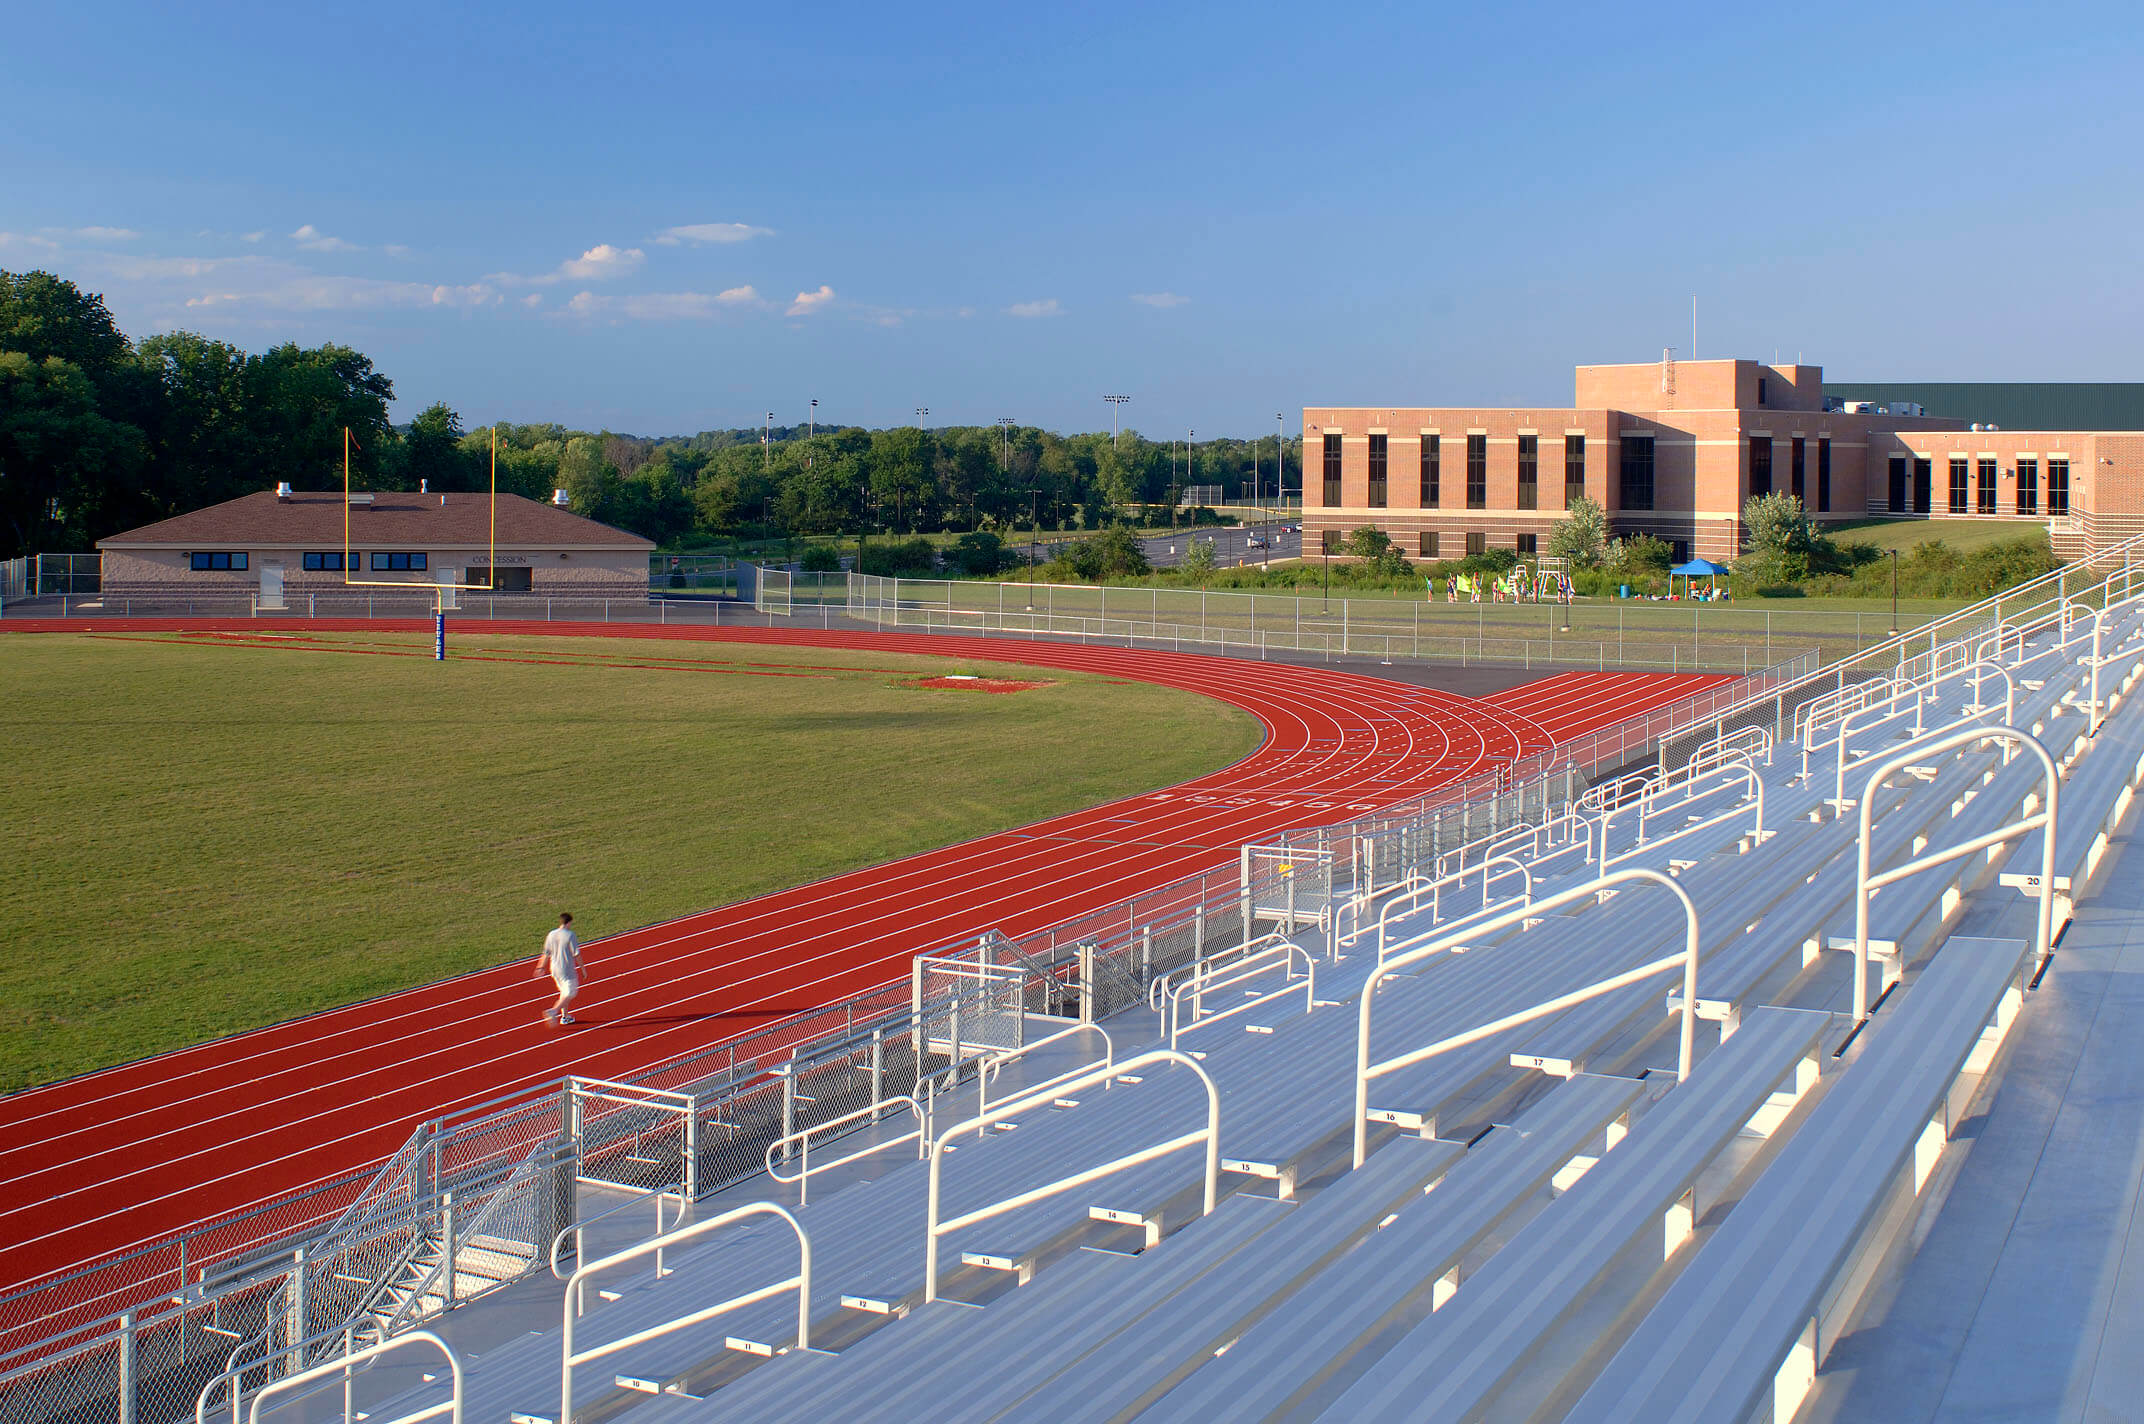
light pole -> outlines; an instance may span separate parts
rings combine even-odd
[[[1889,633],[1893,638],[1899,634],[1897,605],[1898,597],[1898,551],[1895,547],[1888,550],[1891,562],[1891,615]]]
[[[993,422],[1000,430],[1000,463],[1001,479],[1009,474],[1009,434],[1015,423],[1011,417],[1002,417]]]
[[[1031,488],[1031,528],[1030,551],[1030,584],[1034,581],[1037,542],[1039,542],[1039,488]]]
[[[1117,448],[1118,441],[1120,406],[1131,399],[1130,395],[1110,394],[1101,398],[1112,405],[1112,449]]]
[[[771,421],[774,413],[770,410],[766,414],[762,440],[763,448],[763,468],[771,470]]]
[[[923,420],[929,413],[929,408],[920,406],[915,408],[917,418],[918,428],[921,429]]]

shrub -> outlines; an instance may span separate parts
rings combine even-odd
[[[1605,511],[1599,503],[1588,497],[1581,497],[1569,505],[1566,516],[1550,534],[1548,553],[1569,559],[1575,569],[1590,569],[1600,565],[1608,549],[1608,526]]]
[[[1019,561],[997,534],[986,531],[976,531],[962,535],[950,544],[945,553],[947,561],[970,577],[987,577],[1004,571]]]
[[[819,573],[840,571],[841,565],[840,555],[834,547],[826,545],[814,545],[804,550],[799,564],[804,571]]]
[[[1746,499],[1742,516],[1749,552],[1739,563],[1755,561],[1751,575],[1772,583],[1795,582],[1808,574],[1814,534],[1798,496],[1776,492]]]
[[[906,540],[881,540],[867,544],[864,552],[861,571],[867,574],[902,577],[926,577],[937,573],[937,553],[927,539],[918,537]]]

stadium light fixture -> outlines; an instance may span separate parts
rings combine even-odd
[[[1120,409],[1122,404],[1129,402],[1131,396],[1123,394],[1106,394],[1101,398],[1112,405],[1112,449],[1117,448],[1118,442]]]

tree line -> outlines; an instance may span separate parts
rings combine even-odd
[[[540,423],[466,429],[452,405],[437,401],[400,426],[390,420],[393,381],[350,346],[284,344],[256,353],[185,330],[130,340],[100,298],[49,272],[0,273],[0,556],[79,550],[121,530],[290,481],[299,488],[339,487],[349,429],[351,481],[367,489],[465,491],[488,488],[495,434],[498,488],[541,500],[564,488],[575,511],[675,547],[740,535],[1100,529],[1178,502],[1187,486],[1218,486],[1232,499],[1272,489],[1277,438],[1155,442],[1134,432],[1066,435],[1029,426],[868,429],[836,424],[724,430],[664,439]],[[1300,440],[1285,441],[1287,489],[1300,492]]]

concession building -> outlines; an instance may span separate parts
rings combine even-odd
[[[646,598],[651,541],[550,505],[503,493],[497,497],[496,522],[489,494],[414,492],[295,492],[282,485],[99,540],[104,595],[137,598],[252,596],[264,607],[286,606],[286,599],[377,592],[348,585],[409,584],[430,593],[438,586],[568,598]]]
[[[2070,559],[2144,531],[2144,431],[2012,429],[1988,422],[1928,414],[1921,402],[1852,399],[1826,392],[1820,367],[1740,360],[1674,361],[1576,367],[1574,404],[1563,408],[1305,407],[1304,549],[1335,553],[1348,530],[1381,527],[1412,558],[1447,559],[1500,546],[1526,555],[1541,549],[1571,500],[1583,494],[1602,504],[1617,535],[1648,533],[1669,541],[1676,559],[1734,557],[1740,549],[1742,502],[1754,493],[1792,492],[1819,523],[1875,517],[1986,519],[2047,528],[2057,554]]]

